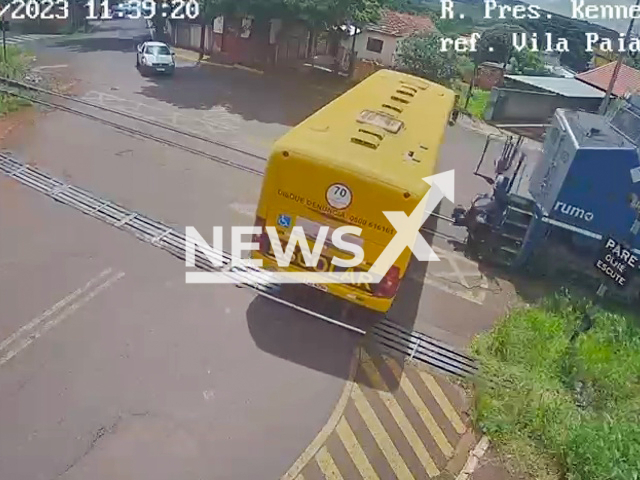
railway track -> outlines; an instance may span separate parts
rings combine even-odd
[[[389,350],[396,352],[413,361],[428,365],[450,375],[461,377],[477,377],[477,366],[473,358],[420,332],[410,330],[385,317],[367,328],[362,328],[317,312],[284,298],[278,284],[268,282],[272,273],[253,267],[231,267],[232,257],[227,252],[212,249],[208,253],[218,258],[223,267],[214,267],[206,254],[196,249],[196,267],[205,271],[222,271],[236,281],[238,285],[249,289],[261,296],[364,337]],[[0,171],[6,176],[51,198],[56,201],[135,236],[139,240],[159,248],[184,261],[186,236],[180,228],[170,226],[103,198],[97,197],[88,191],[55,178],[41,170],[20,162],[7,153],[0,153]]]
[[[32,85],[28,83],[14,80],[4,77],[0,77],[0,83],[19,89],[22,89],[43,95],[51,96],[75,103],[83,105],[99,110],[107,112],[156,127],[213,145],[227,149],[266,162],[267,158],[223,142],[160,122],[128,113],[120,110],[111,108],[91,102],[77,97],[64,94]],[[7,92],[15,95],[17,94],[12,92]]]
[[[25,99],[43,106],[75,115],[91,120],[140,138],[157,142],[207,159],[226,166],[259,176],[264,176],[263,171],[211,153],[165,138],[94,115],[75,108],[37,98],[33,95],[25,95],[21,90],[44,96],[50,96],[112,114],[137,122],[152,126],[168,132],[175,133],[190,139],[196,140],[240,154],[254,160],[266,163],[267,158],[220,141],[153,120],[136,116],[126,112],[96,104],[80,98],[64,94],[26,83],[0,76],[0,85],[4,84],[7,88],[0,87],[1,92]],[[460,242],[462,239],[423,226],[421,232],[450,241]],[[453,222],[450,217],[431,212],[431,216],[447,222]]]
[[[73,114],[99,123],[140,138],[157,142],[202,157],[229,167],[241,170],[255,175],[262,176],[262,171],[205,151],[165,138],[114,122],[72,107],[46,101],[39,98],[21,93],[15,89],[0,87],[0,92],[15,96],[49,108]],[[136,121],[145,123],[193,138],[200,140],[206,139],[193,133],[183,131],[167,125],[145,119],[137,118],[132,115],[88,102],[72,97],[66,96],[68,100],[77,101],[97,109],[124,116]],[[254,154],[219,142],[212,141],[208,142],[242,153],[244,155],[265,161],[267,160]],[[61,95],[54,92],[50,92],[36,87],[29,86],[29,90],[47,94]],[[6,83],[6,79],[0,77],[0,84]],[[13,82],[21,84],[21,82]]]

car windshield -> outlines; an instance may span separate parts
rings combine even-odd
[[[160,46],[154,45],[156,46],[148,46],[147,49],[147,54],[154,55],[154,56],[161,55],[170,55],[170,51],[168,47],[164,46]]]

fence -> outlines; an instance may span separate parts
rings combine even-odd
[[[504,88],[493,88],[488,106],[485,112],[485,120],[494,123],[510,123],[543,124],[549,122],[557,108],[566,108],[596,112],[602,99],[594,98],[576,98],[566,97],[554,94]]]

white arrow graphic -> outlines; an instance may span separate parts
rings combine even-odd
[[[302,283],[323,284],[348,284],[379,283],[407,246],[420,261],[439,261],[439,258],[418,231],[444,197],[454,202],[454,170],[445,172],[422,179],[432,186],[408,217],[403,211],[387,211],[383,212],[397,232],[385,249],[368,272],[346,272],[342,273],[312,272],[297,272],[285,271],[271,272],[261,271],[259,277],[255,272],[259,270],[249,261],[237,258],[231,263],[229,271],[207,272],[186,272],[186,283],[245,283],[249,280],[253,284],[298,284]],[[185,249],[187,257],[191,259],[190,267],[195,265],[195,246],[203,251],[215,266],[217,257],[223,258],[225,253],[214,251],[198,233],[196,237],[188,236]],[[234,266],[234,262],[239,264]]]
[[[393,225],[397,232],[393,238],[368,272],[378,281],[385,275],[406,247],[410,248],[419,261],[440,261],[433,250],[419,232],[421,227],[444,197],[454,202],[455,177],[454,170],[446,172],[423,178],[431,187],[409,216],[400,211],[383,212],[389,221]]]

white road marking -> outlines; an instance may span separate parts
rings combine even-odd
[[[143,103],[119,97],[108,93],[96,91],[89,91],[81,99],[92,103],[150,120],[173,126],[181,130],[205,136],[224,134],[227,141],[231,133],[237,132],[238,128],[239,116],[228,112],[225,107],[214,106],[205,112],[200,112],[196,115],[186,115],[169,108],[161,108]]]
[[[228,206],[236,212],[244,215],[254,217],[257,209],[257,204],[249,204],[233,203]]]
[[[66,64],[62,64],[58,65],[54,65],[42,66],[31,69],[35,72],[38,72],[44,70],[53,69],[66,68],[69,66]]]
[[[455,259],[452,255],[448,255],[447,258],[452,268],[453,272],[454,272],[458,275],[458,279],[459,279],[463,286],[469,289],[471,288],[465,277],[462,273]]]
[[[482,292],[482,299],[478,299],[478,298],[469,292],[466,292],[449,286],[445,283],[441,281],[433,280],[430,276],[425,276],[424,283],[438,289],[450,294],[460,297],[477,304],[482,305],[484,301],[485,292]]]
[[[214,394],[213,390],[207,390],[203,391],[203,396],[206,401],[212,400],[214,398]]]
[[[20,35],[10,36],[6,38],[5,42],[9,45],[20,43],[28,41],[34,41],[42,39],[51,38],[57,35],[45,34],[26,34],[24,35]]]
[[[64,310],[61,314],[45,323],[40,328],[36,330],[6,354],[0,358],[0,366],[1,366],[22,351],[34,341],[78,309],[125,275],[125,272],[120,272],[101,284],[88,294],[76,302],[71,304],[68,309]],[[59,303],[63,304],[68,303],[68,297],[75,298],[83,292],[76,295],[77,291],[64,299],[42,315],[21,329],[10,337],[12,341],[18,338],[21,332],[31,329],[40,323],[54,312],[60,308]],[[91,283],[105,275],[101,274],[90,282]],[[3,348],[12,342],[3,341]],[[84,292],[87,288],[88,283],[82,290]],[[31,327],[25,329],[28,325]]]
[[[484,303],[489,285],[486,278],[477,268],[477,264],[463,256],[450,251],[434,246],[433,249],[441,260],[447,259],[453,271],[432,273],[427,271],[424,280],[426,284],[480,305]],[[460,267],[457,262],[461,262],[472,268],[469,269]],[[471,285],[468,279],[470,277],[477,279],[474,283],[476,285]],[[454,288],[455,283],[459,283],[462,288]]]
[[[437,288],[447,293],[460,297],[477,304],[482,305],[486,298],[487,291],[490,287],[486,278],[478,269],[476,263],[459,254],[437,247],[431,246],[441,260],[442,265],[447,260],[451,266],[452,271],[439,271],[436,273],[427,272],[424,278],[424,282],[432,287]],[[257,208],[256,204],[233,203],[229,205],[232,210],[236,212],[244,215],[253,217]],[[470,268],[459,267],[458,262],[465,264]],[[455,287],[456,284],[460,284],[461,289]],[[474,278],[473,282],[469,282],[469,278]]]
[[[0,351],[4,350],[6,347],[22,334],[28,330],[32,329],[38,325],[48,317],[85,292],[101,279],[112,272],[112,268],[107,268],[98,275],[87,282],[84,286],[79,288],[58,302],[50,308],[12,334],[0,344]]]

